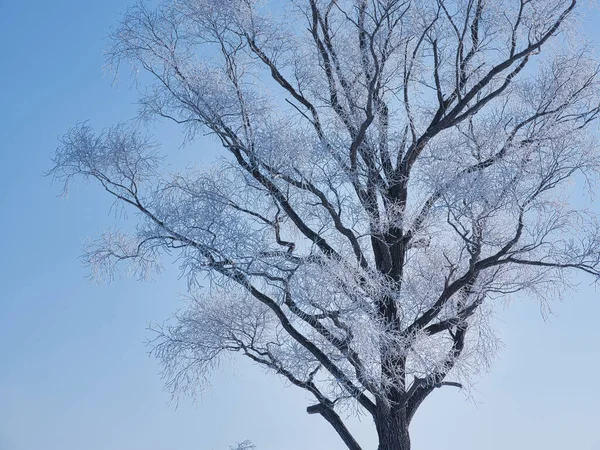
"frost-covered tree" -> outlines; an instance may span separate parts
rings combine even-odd
[[[252,443],[251,441],[247,440],[244,441],[234,446],[230,447],[230,450],[255,450],[256,448]]]
[[[175,256],[188,280],[190,307],[159,331],[152,350],[162,363],[168,387],[174,392],[196,390],[225,353],[236,352],[269,369],[315,399],[306,410],[327,420],[350,450],[361,448],[344,423],[348,413],[361,411],[373,418],[381,450],[409,450],[409,425],[422,402],[441,386],[467,387],[470,376],[486,367],[496,346],[489,314],[502,297],[516,292],[547,301],[561,293],[575,271],[600,275],[600,230],[596,217],[568,196],[574,188],[592,184],[600,166],[599,153],[591,127],[599,116],[599,66],[584,38],[577,34],[577,0],[300,0],[268,3],[251,0],[167,0],[155,7],[139,4],[128,11],[114,32],[108,54],[114,68],[125,62],[139,71],[141,118],[166,118],[180,124],[191,146],[203,147],[199,134],[218,140],[228,156],[209,169],[167,173],[158,150],[136,131],[122,124],[97,135],[87,123],[76,126],[64,138],[54,158],[54,175],[65,182],[76,176],[97,180],[116,200],[137,213],[140,223],[135,234],[107,233],[88,250],[87,259],[102,274],[123,263],[142,276],[154,270],[162,254]]]

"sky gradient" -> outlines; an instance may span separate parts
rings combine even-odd
[[[141,283],[125,277],[110,284],[91,284],[80,258],[85,241],[116,223],[127,223],[125,218],[109,213],[111,202],[95,185],[75,184],[66,199],[60,198],[61,187],[42,175],[51,167],[50,157],[63,133],[78,121],[88,120],[97,130],[135,116],[135,92],[126,76],[116,87],[102,69],[106,37],[128,1],[85,2],[70,0],[15,2],[0,0],[1,89],[4,107],[0,111],[0,212],[1,255],[0,266],[0,450],[226,450],[235,443],[250,438],[260,450],[344,449],[343,444],[322,418],[305,414],[309,403],[300,392],[240,359],[224,362],[214,375],[212,389],[194,401],[184,396],[176,406],[162,389],[158,363],[147,357],[148,322],[162,322],[183,305],[178,296],[186,288],[175,267],[168,267],[155,281]],[[596,450],[600,448],[599,413],[600,390],[596,380],[600,367],[600,301],[590,279],[582,278],[579,289],[567,294],[564,301],[553,305],[554,314],[547,322],[541,318],[539,305],[526,299],[498,309],[498,328],[504,344],[490,373],[481,379],[470,399],[451,387],[434,393],[417,414],[412,429],[414,450],[530,448]],[[199,141],[181,150],[182,138],[175,127],[166,125],[151,131],[174,158],[203,164],[214,155],[210,144]],[[364,449],[375,449],[373,429],[367,417],[352,421]],[[585,21],[594,41],[600,43],[600,13],[594,10]]]

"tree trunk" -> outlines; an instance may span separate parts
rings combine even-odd
[[[411,445],[408,427],[408,422],[404,411],[397,412],[390,412],[387,414],[378,414],[376,425],[379,441],[378,450],[410,450]]]

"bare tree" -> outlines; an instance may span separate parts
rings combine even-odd
[[[496,347],[488,316],[499,298],[518,292],[546,301],[560,294],[575,271],[600,275],[600,236],[597,217],[569,200],[570,186],[594,182],[599,166],[597,145],[590,127],[598,117],[599,68],[582,36],[576,35],[577,0],[297,0],[274,6],[252,0],[173,0],[152,9],[140,3],[126,13],[112,37],[108,61],[116,67],[125,62],[151,76],[141,77],[141,118],[167,118],[181,125],[191,141],[199,132],[216,137],[229,156],[209,170],[190,170],[167,175],[157,149],[138,133],[123,124],[97,134],[84,122],[66,134],[54,158],[54,175],[65,182],[76,176],[95,179],[118,201],[139,214],[136,234],[107,233],[88,250],[87,259],[103,275],[122,262],[141,276],[153,271],[162,253],[176,255],[189,282],[190,307],[157,333],[153,352],[162,362],[168,387],[174,392],[196,390],[223,354],[234,351],[275,372],[314,397],[315,403],[306,410],[327,420],[350,450],[361,448],[344,423],[348,407],[372,416],[379,439],[379,450],[409,450],[409,424],[420,405],[437,387],[466,387],[471,376],[487,365]],[[210,288],[200,289],[199,275],[209,274]]]
[[[251,441],[247,440],[244,441],[239,443],[234,446],[230,446],[230,450],[255,450],[256,448],[254,444],[253,445]]]

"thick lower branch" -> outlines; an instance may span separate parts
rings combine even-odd
[[[350,450],[361,450],[360,446],[351,434],[339,416],[334,410],[332,405],[320,403],[308,407],[307,410],[308,414],[319,414],[329,422]]]

